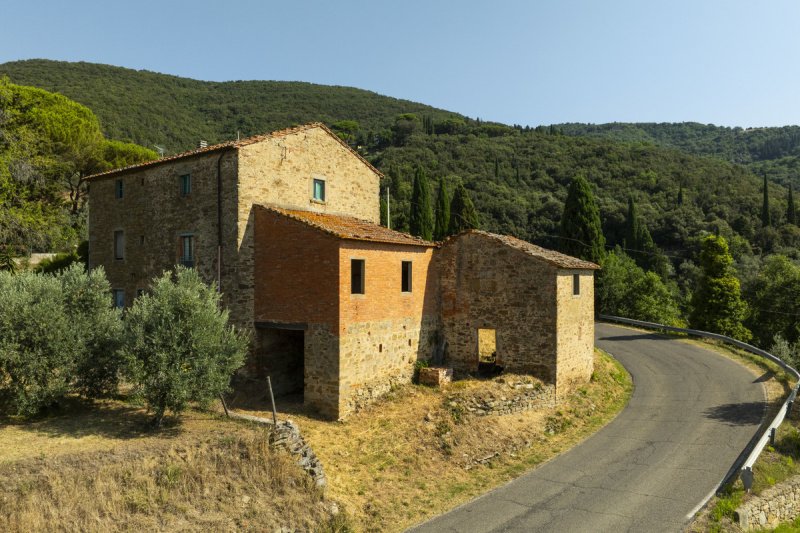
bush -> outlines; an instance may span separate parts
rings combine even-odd
[[[121,312],[113,306],[110,286],[101,267],[87,274],[81,264],[74,264],[57,275],[63,291],[65,309],[79,338],[81,350],[77,363],[75,388],[88,397],[102,397],[114,393],[117,389],[121,364],[120,354],[122,331]]]
[[[0,392],[11,411],[21,415],[32,415],[61,398],[68,392],[81,348],[80,340],[65,310],[63,289],[56,277],[34,274],[29,272],[13,275],[7,272],[0,272]]]
[[[228,389],[231,374],[242,364],[247,348],[247,339],[228,324],[228,312],[220,309],[219,296],[213,287],[204,284],[195,270],[177,267],[174,273],[167,273],[154,281],[151,292],[136,299],[125,319],[125,346],[123,350],[129,375],[138,393],[155,413],[154,425],[160,425],[167,409],[175,413],[182,411],[190,401],[206,404]]]

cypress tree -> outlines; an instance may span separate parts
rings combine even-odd
[[[430,186],[426,174],[422,168],[418,167],[415,174],[410,208],[409,225],[409,230],[412,235],[420,237],[426,240],[431,240],[433,236],[434,223],[431,199]]]
[[[796,212],[793,197],[793,189],[790,183],[788,197],[787,218],[787,222],[791,224],[797,224]]]
[[[763,202],[761,220],[762,218],[762,227],[771,226],[771,220],[769,206],[768,187],[768,183],[767,178],[765,173],[764,177],[763,188]]]
[[[598,207],[595,202],[589,183],[582,175],[578,175],[571,182],[565,203],[560,228],[560,245],[561,251],[567,254],[597,263],[601,262],[605,255],[605,238],[602,232]]]
[[[479,225],[478,215],[473,203],[468,193],[463,184],[459,183],[456,188],[451,203],[450,210],[449,233],[456,234],[468,229],[477,229]]]
[[[450,234],[449,230],[450,214],[450,200],[444,178],[439,181],[438,194],[436,204],[434,234],[434,239],[438,241],[442,240]]]
[[[746,342],[752,337],[751,333],[742,323],[747,313],[747,305],[741,298],[740,282],[736,277],[731,266],[733,261],[724,237],[711,235],[703,240],[701,250],[700,261],[702,273],[692,299],[693,310],[690,317],[690,323],[693,328],[717,333],[733,337]]]
[[[681,181],[679,188],[679,190],[677,200],[677,204],[678,206],[682,206],[684,202],[683,187],[682,183]]]
[[[641,232],[641,222],[639,221],[633,197],[629,196],[628,203],[628,211],[626,220],[625,243],[626,252],[631,255],[630,251],[641,250],[639,241]]]

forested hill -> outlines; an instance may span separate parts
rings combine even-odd
[[[320,121],[330,124],[344,120],[356,120],[363,130],[376,134],[390,127],[398,114],[407,113],[430,116],[438,120],[449,118],[460,119],[460,115],[421,104],[389,97],[361,89],[298,82],[258,81],[207,82],[152,72],[84,62],[64,62],[39,59],[0,63],[0,76],[7,75],[14,84],[34,86],[62,94],[90,108],[100,120],[105,134],[109,137],[151,147],[155,144],[165,147],[170,154],[195,147],[200,139],[213,143],[236,138],[238,131],[243,137],[262,133],[301,123]]]
[[[726,127],[689,122],[685,123],[629,123],[585,124],[573,123],[553,125],[554,129],[570,136],[585,136],[603,138],[626,142],[646,142],[678,149],[691,154],[710,156],[745,165],[760,175],[766,174],[770,180],[787,185],[791,182],[795,188],[800,188],[800,126],[769,127],[757,128]]]
[[[0,75],[7,74],[13,82],[33,85],[65,94],[88,106],[99,116],[102,129],[113,138],[135,141],[145,146],[166,145],[169,152],[195,146],[199,138],[212,142],[273,130],[318,119],[325,122],[387,174],[382,186],[391,188],[393,228],[407,229],[412,177],[418,165],[436,182],[443,178],[451,189],[460,180],[471,192],[485,229],[510,234],[547,246],[554,246],[567,185],[576,174],[584,174],[592,184],[600,206],[603,225],[610,245],[622,244],[628,198],[632,196],[656,243],[672,255],[675,267],[694,254],[699,236],[706,232],[718,232],[728,238],[737,254],[788,250],[794,255],[800,240],[796,226],[785,227],[787,190],[776,184],[770,185],[771,228],[761,228],[761,178],[743,166],[731,163],[734,145],[722,143],[730,152],[695,149],[705,157],[687,153],[693,143],[657,141],[663,137],[679,138],[680,124],[674,135],[658,137],[660,129],[629,128],[589,131],[589,127],[531,128],[484,122],[442,110],[357,89],[288,82],[206,82],[103,65],[35,60],[0,64]]]

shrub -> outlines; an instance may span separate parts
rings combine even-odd
[[[144,399],[155,414],[154,425],[159,426],[167,409],[175,413],[182,411],[190,401],[207,403],[228,389],[231,374],[242,364],[247,348],[247,339],[228,324],[228,313],[219,308],[219,297],[214,288],[204,284],[195,270],[177,267],[173,274],[169,272],[154,281],[151,293],[137,298],[127,314],[124,353],[129,374],[138,394]]]
[[[101,267],[87,274],[81,264],[74,264],[58,275],[64,296],[65,309],[79,338],[81,349],[77,363],[75,388],[89,397],[100,397],[116,392],[121,364],[120,350],[122,333],[121,312],[113,306],[110,286]]]
[[[54,277],[25,272],[15,275],[0,271],[0,391],[11,411],[23,415],[33,415],[60,398],[68,391],[81,347],[80,340],[65,310],[61,283]]]

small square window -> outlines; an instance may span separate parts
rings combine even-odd
[[[180,263],[189,268],[194,268],[194,240],[193,235],[181,235],[180,240],[181,252]]]
[[[401,274],[401,291],[410,293],[412,290],[412,261],[402,261]]]
[[[325,180],[315,178],[313,181],[313,199],[322,202],[326,201],[325,200]]]
[[[114,232],[114,258],[117,260],[123,260],[124,258],[125,239],[124,235],[124,231],[118,230]]]
[[[191,181],[191,174],[180,175],[180,188],[181,196],[185,197],[190,195],[192,186]]]
[[[118,308],[124,308],[125,304],[125,291],[122,289],[113,289],[113,296],[114,306]]]
[[[120,179],[115,181],[115,196],[118,200],[119,199],[123,198],[124,194],[124,185],[123,181]]]
[[[365,260],[359,259],[351,259],[351,294],[365,294]]]
[[[580,295],[580,275],[578,274],[574,274],[573,277],[573,295]]]

